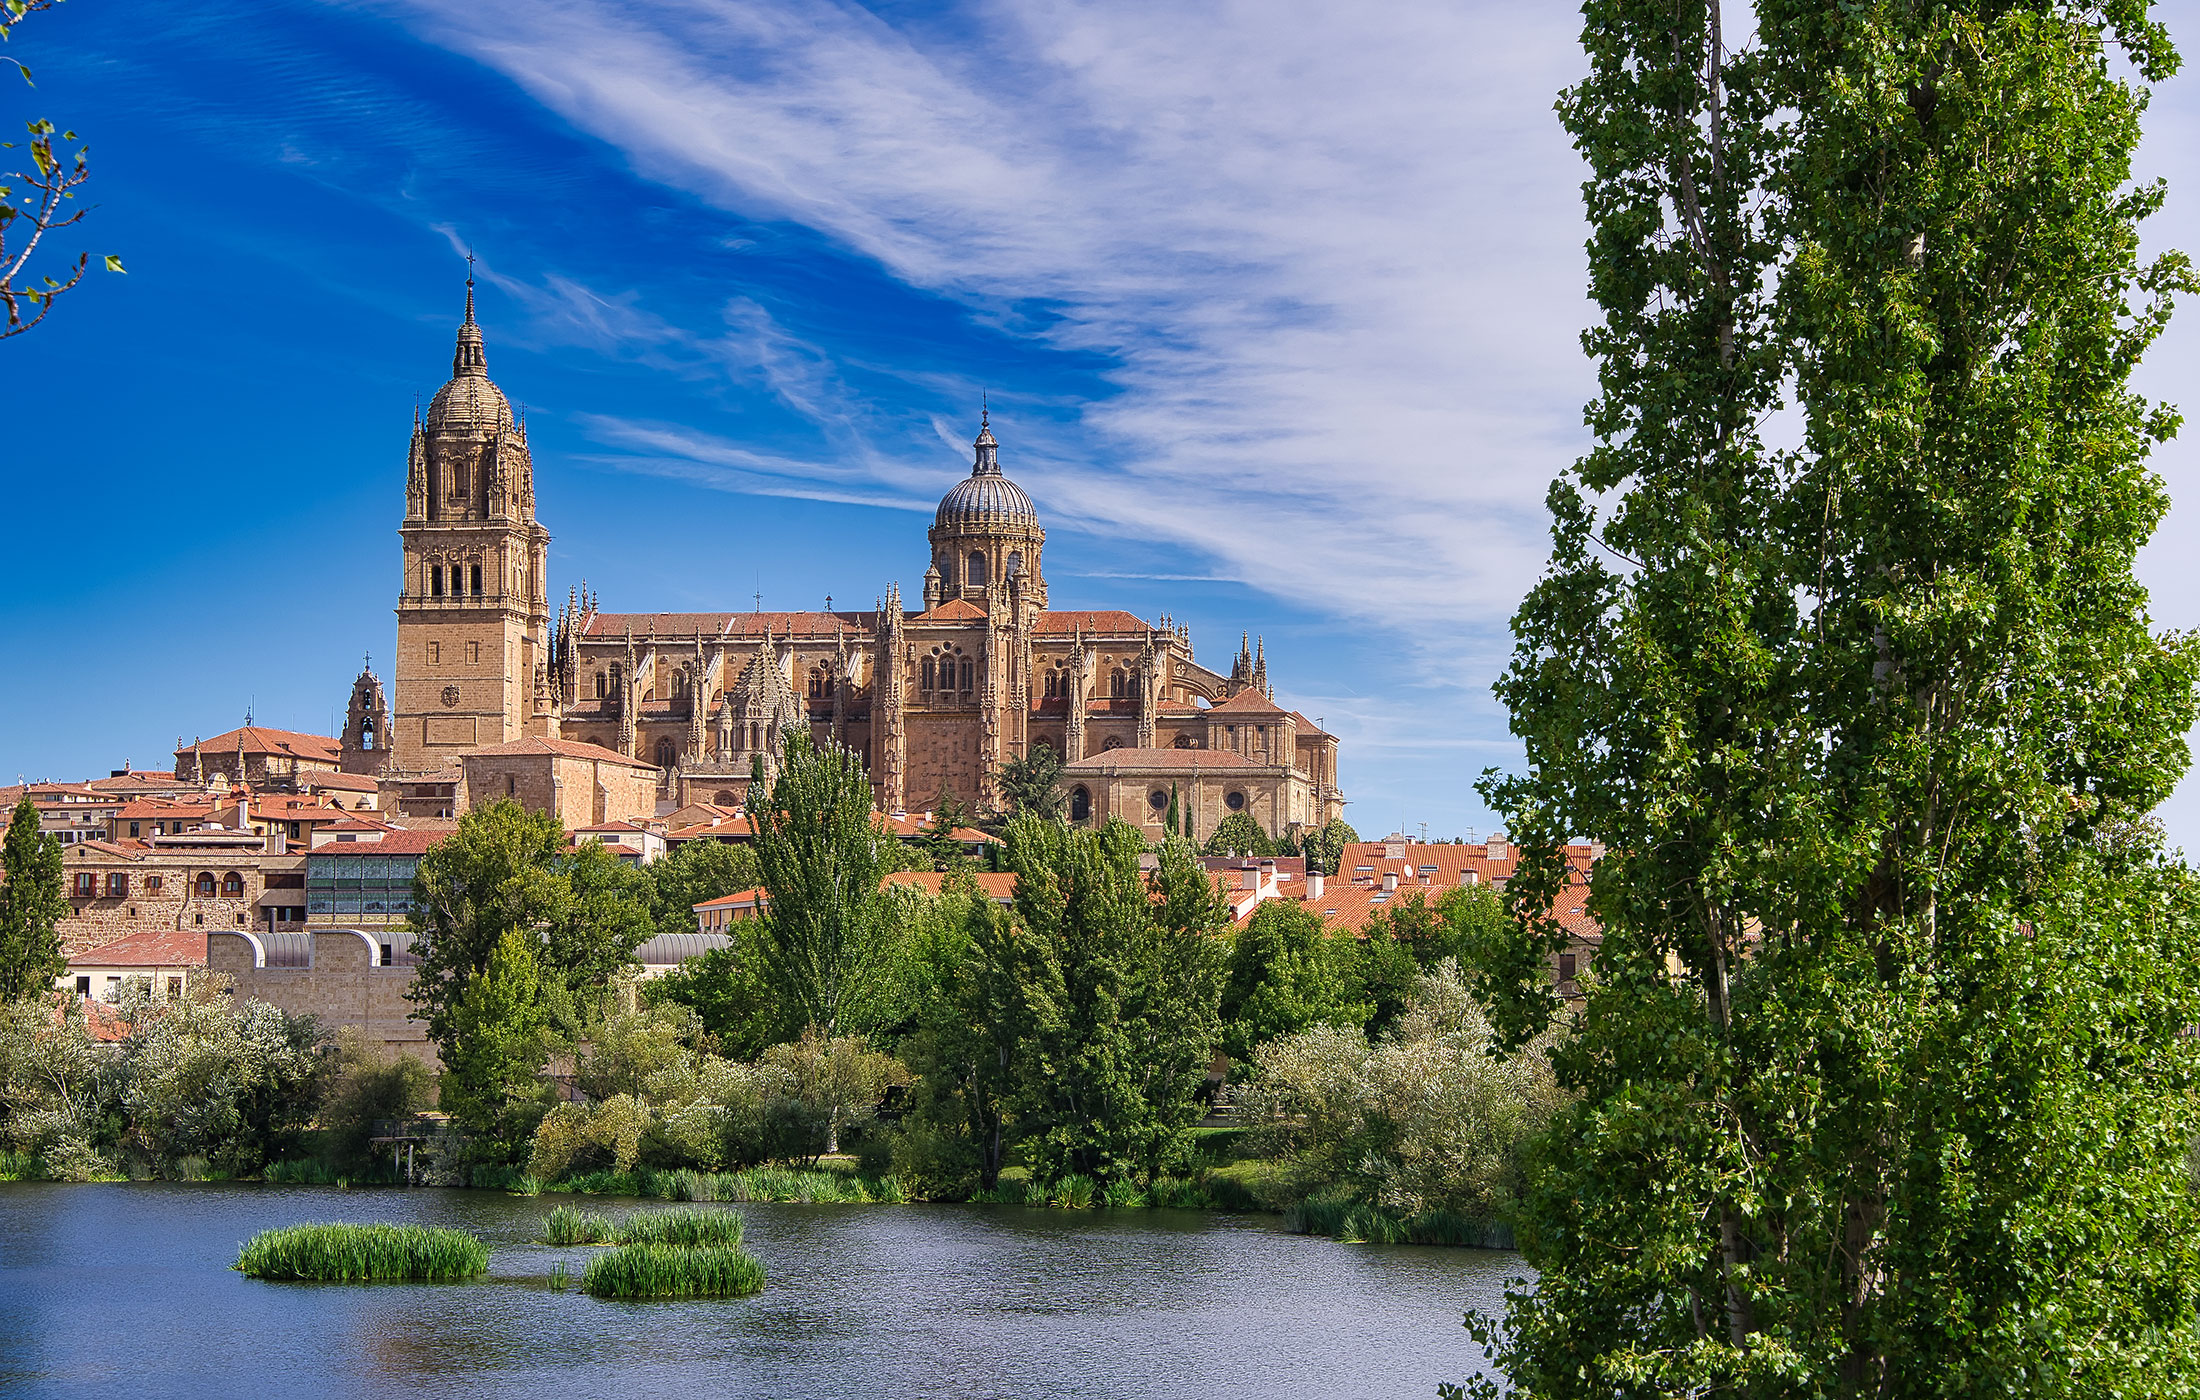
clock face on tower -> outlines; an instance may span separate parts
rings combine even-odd
[[[446,708],[454,708],[458,705],[460,698],[460,689],[455,683],[444,687],[441,694],[442,702]]]

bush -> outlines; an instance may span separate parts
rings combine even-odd
[[[463,1230],[405,1225],[308,1224],[261,1231],[244,1245],[234,1268],[254,1278],[291,1281],[449,1281],[475,1277],[486,1270],[489,1249],[479,1238]]]
[[[343,1029],[330,1056],[328,1089],[317,1120],[325,1133],[322,1154],[339,1170],[358,1177],[390,1167],[388,1163],[375,1161],[370,1141],[380,1123],[406,1119],[428,1107],[434,1096],[435,1076],[420,1059],[411,1055],[392,1056],[384,1047],[368,1041],[353,1028]]]
[[[346,1180],[327,1162],[311,1159],[271,1162],[262,1172],[262,1181],[271,1184],[333,1185]]]
[[[640,1212],[627,1216],[618,1227],[616,1239],[619,1244],[663,1244],[683,1247],[728,1246],[741,1244],[745,1219],[738,1211],[681,1209]]]
[[[617,1232],[611,1221],[602,1215],[583,1211],[570,1205],[558,1205],[544,1219],[543,1240],[550,1245],[568,1246],[610,1242]]]
[[[1303,1218],[1358,1230],[1368,1239],[1388,1238],[1393,1224],[1438,1211],[1478,1220],[1494,1219],[1518,1197],[1524,1147],[1562,1102],[1549,1062],[1547,1039],[1503,1060],[1490,1057],[1491,1033],[1448,960],[1417,983],[1413,1000],[1388,1037],[1372,1043],[1357,1029],[1323,1026],[1271,1041],[1257,1050],[1252,1080],[1235,1094],[1249,1121],[1253,1143],[1280,1164],[1278,1184],[1285,1199],[1299,1204]]]
[[[765,1286],[763,1265],[738,1246],[711,1246],[692,1248],[650,1243],[620,1246],[591,1260],[583,1275],[581,1288],[592,1296],[622,1299],[689,1297],[734,1297],[754,1295]]]

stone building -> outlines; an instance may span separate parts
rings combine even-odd
[[[209,739],[196,739],[188,746],[179,741],[174,757],[174,777],[199,788],[213,783],[267,790],[300,791],[302,780],[315,773],[332,773],[340,770],[339,741],[323,736],[298,733],[249,724]]]
[[[467,752],[461,759],[464,811],[511,799],[532,811],[551,813],[570,831],[655,816],[661,774],[648,763],[595,745],[563,739],[528,737]]]
[[[1246,641],[1227,675],[1198,663],[1186,628],[1112,609],[1052,609],[1044,562],[1046,533],[1029,495],[1003,472],[999,444],[983,414],[970,470],[938,503],[917,607],[890,582],[871,608],[812,611],[612,612],[575,588],[553,620],[546,602],[547,531],[536,520],[526,431],[489,378],[470,282],[451,375],[412,434],[392,712],[384,719],[379,682],[368,671],[355,684],[340,760],[345,769],[383,774],[387,811],[452,816],[521,778],[500,768],[477,785],[462,756],[532,740],[574,741],[648,765],[658,810],[699,802],[730,806],[745,800],[754,762],[770,765],[791,730],[850,745],[868,766],[882,810],[906,812],[946,792],[983,809],[998,805],[997,768],[1043,744],[1073,768],[1070,799],[1082,817],[1121,815],[1158,833],[1163,813],[1150,798],[1169,783],[1197,791],[1195,831],[1242,809],[1277,835],[1342,814],[1336,738],[1274,700],[1264,650]],[[570,826],[619,819],[620,813],[561,797]]]
[[[275,931],[303,926],[304,914],[304,850],[276,851],[272,839],[252,831],[214,826],[198,826],[141,841],[85,841],[63,851],[64,886],[72,908],[57,929],[65,957],[155,929],[196,934],[224,928]]]

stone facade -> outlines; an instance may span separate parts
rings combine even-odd
[[[439,1064],[423,1023],[411,1019],[411,1004],[404,998],[414,976],[413,960],[368,932],[356,929],[319,929],[307,934],[279,935],[302,944],[299,956],[286,957],[287,948],[270,948],[268,939],[241,930],[209,935],[207,954],[208,969],[232,978],[235,997],[263,1000],[293,1015],[314,1015],[327,1029],[354,1028],[389,1051],[417,1056],[434,1069]]]
[[[1197,663],[1187,629],[1116,610],[1052,610],[1044,568],[1045,533],[1029,496],[1004,474],[988,418],[982,418],[970,473],[942,498],[930,531],[920,608],[905,608],[899,584],[889,584],[869,610],[608,613],[594,595],[574,588],[554,621],[543,601],[548,534],[536,520],[526,433],[487,374],[470,288],[451,378],[415,429],[410,460],[393,710],[383,767],[387,811],[454,816],[530,779],[503,765],[454,771],[467,753],[533,740],[572,740],[646,764],[654,775],[653,807],[744,802],[755,761],[769,765],[792,728],[850,746],[863,758],[885,811],[929,806],[943,791],[982,809],[998,806],[998,767],[1045,744],[1068,763],[1138,749],[1139,769],[1090,779],[1080,801],[1087,812],[1140,813],[1154,778],[1200,789],[1199,827],[1240,802],[1277,835],[1342,814],[1335,737],[1273,701],[1264,649],[1245,642],[1228,676]],[[343,754],[346,767],[365,768],[381,690],[370,671],[355,683]],[[649,814],[560,793],[539,793],[528,805],[559,811],[570,827]],[[1219,785],[1213,765],[1172,755],[1204,750],[1237,754],[1248,769],[1236,787]]]
[[[301,927],[304,919],[303,851],[270,854],[266,838],[218,832],[188,832],[147,842],[86,841],[63,851],[64,885],[72,910],[57,928],[66,957],[136,934],[162,929],[188,931],[234,929],[280,930]]]
[[[654,817],[661,774],[651,765],[604,748],[569,740],[526,738],[469,752],[461,758],[465,811],[505,800],[514,800],[530,810],[554,814],[569,832],[606,823]]]
[[[195,739],[188,746],[179,741],[174,757],[174,778],[202,788],[212,783],[266,790],[299,791],[302,778],[317,772],[337,772],[340,768],[339,743],[333,738],[251,725],[247,725],[209,739]]]

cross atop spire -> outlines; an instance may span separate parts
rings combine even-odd
[[[468,272],[466,283],[466,298],[464,324],[475,324],[474,303],[474,269],[476,258],[470,247],[467,254]]]
[[[474,291],[474,255],[470,249],[467,255],[468,267],[464,316],[458,334],[452,369],[453,377],[470,376],[486,377],[486,365],[481,332],[475,316]]]

